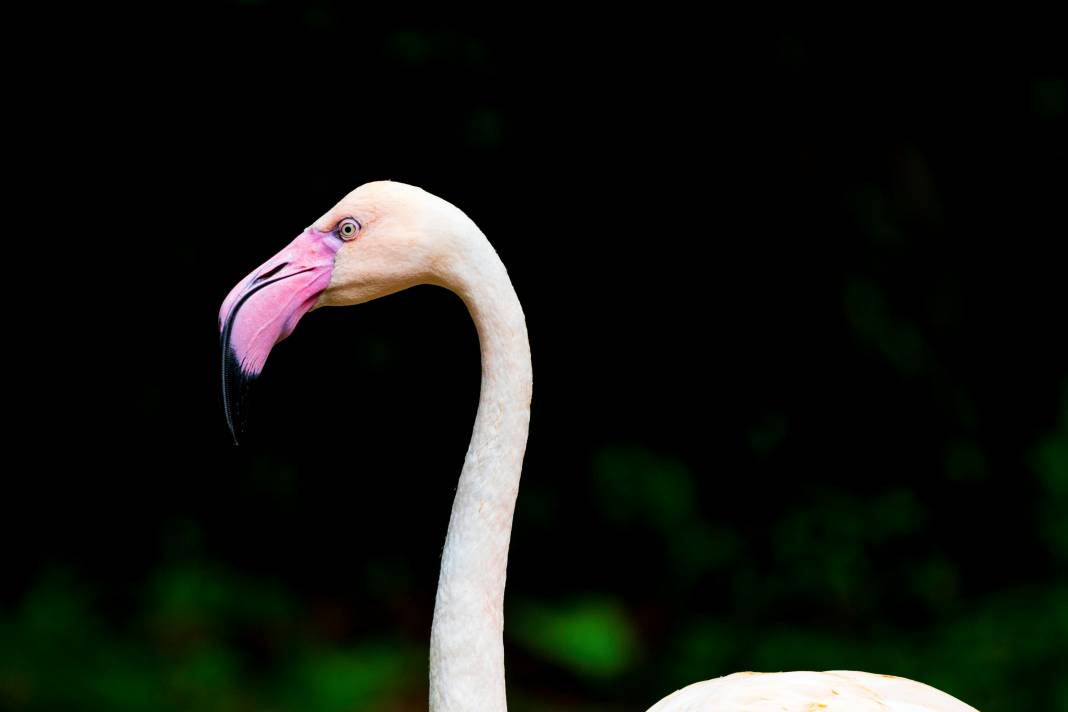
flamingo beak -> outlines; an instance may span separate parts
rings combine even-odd
[[[222,356],[222,387],[226,419],[235,443],[241,428],[240,408],[246,386],[260,374],[272,347],[291,334],[301,318],[316,306],[320,296],[330,283],[336,254],[343,242],[334,232],[322,232],[309,227],[280,252],[254,271],[234,287],[224,301],[219,314]]]

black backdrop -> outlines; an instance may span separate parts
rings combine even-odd
[[[53,387],[26,403],[34,458],[8,482],[0,699],[18,709],[74,708],[235,709],[419,709],[425,692],[422,667],[441,543],[478,393],[478,341],[458,298],[429,286],[354,309],[314,311],[273,355],[252,396],[250,432],[242,448],[230,445],[219,398],[216,310],[229,288],[359,183],[386,178],[417,184],[457,204],[483,228],[506,262],[529,319],[535,374],[533,420],[509,571],[508,663],[516,709],[643,709],[678,685],[742,669],[871,668],[930,681],[984,709],[1066,706],[1068,450],[1068,342],[1064,331],[1066,102],[1063,42],[1052,26],[935,27],[916,17],[820,24],[609,13],[585,19],[534,8],[481,16],[390,14],[334,3],[238,2],[128,14],[89,41],[84,64],[70,60],[72,112],[54,116],[72,172],[48,175],[73,203],[45,220],[77,238],[47,310],[58,347],[35,350],[33,362],[51,367]],[[211,674],[181,676],[207,652],[229,662]],[[285,603],[256,614],[262,598]]]

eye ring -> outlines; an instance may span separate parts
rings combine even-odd
[[[339,222],[336,228],[336,232],[341,239],[347,241],[354,240],[361,228],[360,223],[352,217],[343,219]]]

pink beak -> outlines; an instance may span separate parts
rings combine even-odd
[[[260,374],[272,347],[291,333],[301,318],[315,306],[320,295],[330,283],[335,256],[343,241],[333,232],[321,232],[309,227],[280,252],[254,271],[233,288],[222,304],[219,315],[222,352],[222,380],[224,404],[227,421],[236,444],[240,425],[239,411],[244,387]]]

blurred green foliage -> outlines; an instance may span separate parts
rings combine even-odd
[[[1033,454],[1033,465],[1045,490],[1045,495],[1042,499],[1041,516],[1045,535],[1050,547],[1063,562],[1068,562],[1068,384],[1065,385],[1062,400],[1062,409],[1059,428],[1046,436],[1038,443]]]
[[[877,285],[870,280],[855,278],[847,286],[845,293],[846,310],[853,327],[862,341],[866,342],[876,349],[898,370],[908,375],[913,375],[930,367],[931,357],[920,333],[912,323],[897,317],[891,312],[885,297]]]
[[[1039,496],[1037,534],[1060,565],[1047,586],[1025,581],[1011,588],[964,591],[960,562],[924,541],[941,517],[905,486],[852,492],[825,486],[807,489],[774,518],[763,534],[743,540],[730,516],[702,495],[703,484],[682,459],[633,446],[603,447],[591,461],[589,507],[608,534],[634,534],[652,558],[666,557],[673,579],[652,587],[671,612],[672,601],[698,613],[680,621],[650,619],[640,600],[607,588],[576,595],[570,586],[554,585],[560,596],[541,600],[526,593],[510,596],[505,620],[509,658],[597,690],[670,690],[737,669],[866,669],[920,679],[989,709],[1038,709],[1067,709],[1068,691],[1068,577],[1068,390],[1065,386],[1058,422],[1033,445],[1030,459]],[[416,710],[425,706],[426,629],[389,634],[390,620],[369,623],[373,636],[331,632],[330,613],[277,581],[237,573],[202,553],[202,539],[191,525],[176,529],[171,555],[120,608],[68,569],[48,570],[15,606],[0,611],[0,708],[16,710],[306,710],[324,712]],[[628,705],[589,705],[570,683],[561,694],[513,674],[510,683],[517,711],[643,709],[653,698]],[[374,601],[410,599],[420,579],[406,562],[371,558],[362,565],[364,586]],[[964,440],[945,445],[945,481],[972,484],[989,476],[987,460],[975,442]],[[786,439],[786,417],[773,413],[739,436],[757,459],[765,458]],[[551,526],[560,509],[532,496],[529,506],[537,526]],[[257,464],[267,492],[278,491],[276,467]],[[904,614],[894,619],[879,617],[888,596]],[[709,594],[707,603],[690,600],[693,591]],[[607,573],[618,581],[626,571]],[[278,496],[292,496],[287,484]]]
[[[637,649],[637,637],[633,625],[619,603],[609,598],[572,601],[565,606],[551,607],[529,602],[515,604],[509,622],[508,635],[520,645],[539,655],[580,675],[596,678],[611,678],[621,676],[634,661]]]
[[[527,597],[509,599],[505,634],[513,652],[595,685],[656,678],[664,691],[741,667],[767,670],[859,668],[913,677],[977,701],[986,709],[1016,709],[1021,698],[1068,702],[1068,580],[1049,587],[1027,586],[960,598],[960,579],[953,560],[935,550],[912,562],[895,585],[930,615],[929,625],[913,628],[890,620],[870,619],[859,625],[768,615],[785,601],[823,598],[844,609],[869,606],[880,579],[872,552],[921,533],[934,517],[908,489],[891,489],[865,497],[815,490],[776,522],[770,533],[775,577],[760,582],[739,555],[745,546],[701,511],[693,475],[681,461],[633,447],[604,449],[594,460],[593,474],[599,518],[626,528],[640,527],[649,541],[676,556],[679,575],[698,582],[700,571],[719,571],[720,585],[742,591],[749,602],[764,601],[759,616],[741,606],[690,619],[658,644],[665,660],[650,659],[649,626],[611,590],[548,603]],[[107,613],[83,582],[63,570],[51,571],[0,619],[0,708],[16,710],[309,710],[317,712],[421,709],[425,680],[425,641],[412,636],[368,642],[330,640],[315,624],[316,611],[276,582],[240,575],[200,556],[164,564],[145,584],[133,607]],[[1068,388],[1060,424],[1034,447],[1033,464],[1046,495],[1042,500],[1043,531],[1056,556],[1068,557],[1064,512],[1068,511]],[[521,678],[511,679],[518,710],[598,710],[566,696],[547,702]],[[389,586],[369,586],[383,598],[395,597],[412,585],[410,577],[389,575]],[[381,565],[368,563],[368,582],[383,580]]]
[[[329,645],[306,630],[307,614],[275,584],[243,578],[204,561],[163,568],[146,587],[137,607],[109,622],[90,599],[82,582],[63,572],[50,572],[24,599],[17,609],[0,619],[0,708],[24,710],[204,710],[293,709],[327,712],[370,708],[419,677],[421,652],[397,640],[348,646]]]

